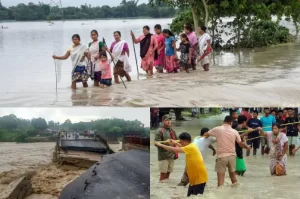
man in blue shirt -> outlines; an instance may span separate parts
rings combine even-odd
[[[276,122],[276,120],[274,116],[270,115],[270,109],[268,108],[264,108],[264,110],[265,116],[261,117],[260,119],[262,123],[263,131],[267,132],[271,132],[272,131],[272,127]],[[261,137],[261,146],[262,146],[261,150],[261,154],[264,155],[265,151],[265,146],[267,146],[266,151],[268,155],[268,153],[269,147],[268,142],[266,137]]]
[[[250,146],[252,146],[253,150],[253,154],[255,157],[257,150],[258,148],[259,150],[260,140],[260,134],[258,130],[255,131],[249,134],[248,135],[247,145]],[[258,127],[262,127],[262,123],[258,118],[258,111],[254,110],[252,114],[252,119],[248,120],[247,125],[249,128],[253,129],[257,129]],[[250,150],[247,151],[247,156],[251,155],[250,154]]]

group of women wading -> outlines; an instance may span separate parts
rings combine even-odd
[[[163,73],[164,69],[168,73],[177,73],[179,69],[183,71],[189,72],[190,68],[196,71],[196,63],[200,63],[205,71],[209,71],[209,56],[212,52],[211,43],[211,37],[206,32],[206,27],[202,26],[197,28],[200,35],[198,40],[197,35],[193,30],[191,24],[187,23],[184,26],[184,33],[180,35],[181,43],[177,49],[175,35],[168,29],[162,30],[161,25],[157,24],[154,28],[155,34],[151,34],[149,26],[144,26],[142,35],[137,38],[131,30],[132,41],[136,44],[140,43],[140,51],[141,63],[140,67],[147,73],[147,78],[153,78],[153,70],[155,66],[158,73]],[[128,43],[125,41],[121,40],[121,32],[115,30],[114,35],[115,40],[108,49],[104,40],[98,41],[98,32],[94,29],[91,33],[92,42],[87,46],[80,43],[80,36],[76,34],[72,36],[73,45],[69,48],[64,56],[59,56],[53,55],[53,59],[65,60],[71,56],[73,70],[72,71],[72,88],[76,89],[76,82],[82,82],[84,87],[88,87],[88,78],[94,79],[94,85],[102,88],[112,85],[111,63],[114,66],[113,71],[114,83],[119,84],[120,82],[119,77],[126,77],[127,81],[132,81],[129,73],[133,70],[129,60],[130,53]],[[180,57],[177,56],[177,51],[180,51]]]

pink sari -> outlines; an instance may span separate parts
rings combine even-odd
[[[155,35],[158,45],[158,49],[161,49],[157,59],[155,60],[154,61],[154,66],[163,66],[161,67],[165,68],[165,49],[164,38],[163,34],[159,34],[161,35]]]
[[[177,71],[179,68],[179,62],[176,56],[174,55],[172,56],[166,56],[165,59],[165,70],[169,73],[177,72]]]
[[[144,71],[152,70],[153,68],[154,62],[154,58],[155,52],[153,52],[153,49],[158,47],[157,41],[154,35],[152,35],[151,38],[151,42],[147,52],[145,56],[145,57],[142,58],[141,65],[141,69],[142,67]],[[145,38],[145,35],[142,35],[137,39],[139,43],[140,42]]]

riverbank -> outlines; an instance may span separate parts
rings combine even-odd
[[[276,199],[289,198],[296,198],[300,193],[298,186],[298,182],[300,178],[298,170],[298,165],[300,157],[300,153],[293,157],[288,157],[287,176],[278,177],[270,176],[269,167],[269,156],[261,156],[259,153],[255,158],[253,155],[244,158],[246,163],[247,169],[244,177],[238,176],[238,186],[234,187],[231,187],[231,181],[226,173],[225,184],[223,188],[217,188],[217,176],[214,170],[215,166],[215,157],[208,154],[205,164],[208,172],[208,177],[209,181],[206,185],[205,192],[201,198],[206,199],[213,199],[217,198],[224,199],[230,198],[237,199],[241,198],[254,199],[263,199],[267,197]],[[157,155],[157,148],[152,144],[150,148],[150,167],[151,175],[150,179],[151,189],[150,197],[154,199],[166,198],[167,199],[177,199],[186,198],[188,187],[178,187],[177,184],[179,183],[185,168],[185,154],[179,154],[179,159],[175,160],[174,172],[170,176],[170,180],[164,183],[159,183],[159,175]],[[199,135],[201,128],[207,127],[211,129],[223,123],[224,116],[229,113],[224,113],[212,117],[181,122],[180,125],[176,121],[176,126],[172,126],[178,135],[182,132],[189,132],[194,137]],[[155,131],[151,131],[151,140],[154,140]],[[193,198],[200,198],[199,197],[190,197]]]

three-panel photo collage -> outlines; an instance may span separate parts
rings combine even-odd
[[[294,199],[300,197],[300,35],[300,0],[233,1],[225,0],[218,1],[206,0],[181,1],[165,0],[81,0],[42,0],[38,1],[0,0],[0,199],[187,199],[191,198],[216,199]]]

